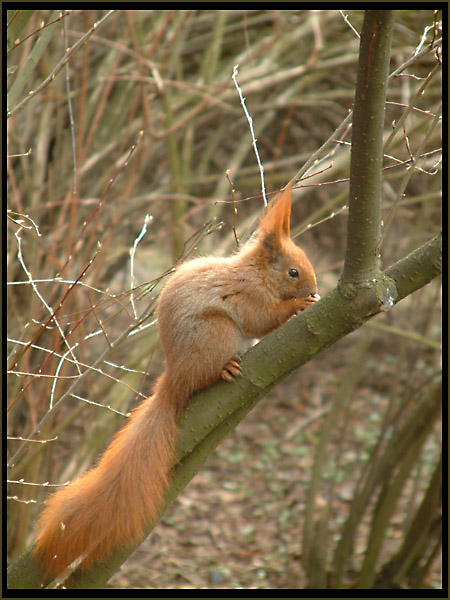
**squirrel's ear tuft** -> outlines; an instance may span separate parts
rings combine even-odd
[[[276,240],[279,241],[284,238],[289,238],[290,232],[291,195],[292,183],[289,183],[284,190],[281,191],[270,205],[266,213],[260,220],[260,229],[264,237],[270,234],[274,235]]]

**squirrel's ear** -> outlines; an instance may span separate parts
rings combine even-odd
[[[279,193],[275,199],[270,205],[266,213],[260,220],[260,228],[264,235],[273,234],[277,240],[281,240],[283,238],[289,238],[290,232],[291,193],[292,187],[292,183],[289,183],[287,187]]]

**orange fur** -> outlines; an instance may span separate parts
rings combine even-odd
[[[210,385],[221,377],[228,380],[239,373],[238,357],[249,348],[253,339],[264,336],[318,299],[314,270],[304,252],[291,241],[289,234],[291,191],[289,187],[283,191],[261,219],[259,235],[250,241],[236,254],[227,258],[199,258],[182,265],[164,286],[159,300],[158,315],[161,342],[165,351],[166,369],[157,382],[152,396],[133,412],[126,425],[120,430],[95,467],[65,488],[50,496],[39,521],[35,555],[49,573],[58,574],[80,555],[86,555],[80,567],[85,569],[108,558],[115,549],[127,547],[142,538],[146,526],[156,521],[170,480],[170,471],[175,460],[175,446],[178,432],[176,421],[192,392]]]

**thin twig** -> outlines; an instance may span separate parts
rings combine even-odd
[[[24,229],[30,229],[33,227],[28,226],[23,223],[22,219],[26,219],[30,221],[35,230],[38,237],[42,237],[38,226],[35,222],[29,215],[25,214],[18,213],[9,209],[7,211],[7,217],[12,221],[19,226]],[[10,215],[15,215],[22,218],[18,219],[15,219]],[[28,280],[26,283],[30,283]],[[34,280],[35,282],[38,280]]]
[[[23,153],[8,155],[7,158],[24,157],[30,156],[32,154],[32,150],[30,147],[27,152]]]
[[[51,438],[43,440],[30,439],[22,437],[23,436],[7,436],[7,440],[11,440],[22,441],[33,443],[39,443],[46,444],[46,443],[58,440],[58,436]]]
[[[37,500],[32,499],[26,500],[22,499],[17,496],[9,496],[9,495],[5,498],[8,500],[13,500],[20,503],[25,504],[36,504],[38,503]]]
[[[92,365],[78,361],[82,368],[95,372],[123,386],[134,394],[139,394],[138,390],[134,389],[132,386],[122,379],[113,376],[100,368],[96,368]],[[145,372],[134,369],[129,369],[122,365],[118,365],[105,360],[104,363],[108,366],[128,372],[136,373],[141,375],[145,375]],[[59,358],[64,356],[52,350],[32,343],[31,347],[37,350],[50,354]],[[27,343],[23,341],[7,338],[7,342],[12,342],[19,345],[26,345]],[[92,337],[101,333],[101,331],[97,331],[92,334],[86,336],[85,341]],[[30,441],[43,442],[39,440],[16,438],[22,441]],[[74,361],[66,356],[66,362],[73,363]],[[37,375],[34,373],[28,373],[33,377]],[[146,397],[145,395],[141,394],[142,398]]]
[[[324,218],[314,223],[309,224],[303,229],[294,236],[294,238],[298,237],[306,231],[307,231],[333,218],[343,212],[344,210],[348,209],[348,205],[344,205],[339,209],[337,210],[332,212],[331,214]]]
[[[23,479],[19,479],[21,480],[7,480],[8,485],[9,484],[14,484],[31,486],[42,487],[59,487],[66,486],[71,482],[69,481],[65,482],[61,484],[53,484],[47,481],[42,483],[28,482]]]
[[[408,162],[411,162],[411,166],[406,172],[401,182],[394,202],[382,230],[380,242],[380,248],[393,221],[397,209],[400,204],[407,186],[414,172],[417,162],[422,154],[423,150],[435,129],[441,119],[442,105],[439,108],[436,112],[436,115],[429,127],[420,144],[418,149]]]
[[[337,11],[340,13],[343,18],[345,22],[348,26],[355,34],[358,38],[359,40],[360,38],[360,34],[350,22],[347,15],[341,10]]]
[[[296,184],[306,172],[307,173],[310,168],[317,163],[325,151],[339,139],[341,134],[351,122],[353,115],[353,111],[349,111],[348,115],[340,124],[329,138],[324,143],[308,160],[291,180],[289,183]],[[422,57],[426,55],[442,41],[442,38],[434,40],[433,44],[417,53],[412,56],[401,65],[388,76],[388,80],[397,76],[410,66],[418,61]]]
[[[16,358],[11,368],[12,371],[23,356],[31,346],[40,336],[52,320],[55,320],[56,315],[61,308],[68,295],[76,285],[72,284],[69,288],[62,299],[54,312],[50,308],[51,315],[44,325],[26,345]],[[31,384],[33,380],[29,380],[31,381],[21,389],[19,393],[9,406],[6,411],[10,411],[11,409]],[[77,279],[77,281],[82,278],[93,263],[102,245],[98,244],[97,252],[85,267],[80,275]],[[81,372],[79,369],[79,363],[77,358],[73,357],[81,377]],[[52,354],[50,354],[41,366],[39,372],[41,371],[45,363],[48,361]],[[66,338],[63,333],[63,339],[68,346]],[[34,282],[32,284],[33,287]]]
[[[412,110],[420,110],[415,108],[414,104],[415,105],[419,98],[421,98],[426,88],[429,84],[438,70],[442,67],[438,62],[420,86],[416,93],[411,100],[405,111],[404,110],[402,114],[399,119],[395,124],[395,126],[384,144],[384,152],[386,152],[390,146],[396,134]],[[429,114],[424,111],[426,115]],[[392,101],[391,104],[395,104]],[[430,115],[434,117],[436,115]]]
[[[109,337],[106,331],[102,320],[98,314],[97,315],[96,307],[91,301],[91,299],[88,291],[87,297],[93,314],[100,328],[104,335],[104,337],[109,345],[111,345],[109,338]]]
[[[130,302],[132,307],[135,320],[138,318],[135,306],[134,299],[135,280],[134,273],[134,259],[137,247],[137,246],[146,233],[147,231],[147,226],[153,219],[152,215],[146,214],[144,219],[144,223],[141,231],[134,241],[132,248],[130,250],[130,277],[131,281],[130,294]]]
[[[56,76],[77,51],[85,42],[113,13],[118,12],[115,10],[110,10],[104,17],[94,24],[85,35],[69,49],[47,77],[41,82],[35,90],[30,91],[17,105],[7,112],[7,118],[12,116],[37,94],[54,80]]]
[[[69,117],[72,145],[73,169],[73,195],[77,196],[77,161],[76,148],[75,127],[72,102],[71,99],[70,72],[68,61],[65,65],[66,81],[67,101]],[[65,52],[71,51],[67,44],[67,33],[66,20],[63,21],[64,43]]]
[[[56,310],[54,313],[53,311],[39,291],[28,268],[26,267],[22,253],[22,240],[20,235],[21,229],[14,233],[17,240],[18,246],[17,256],[20,263],[29,280],[34,292],[51,316],[50,317],[46,324],[47,325],[53,320],[64,342],[68,348],[70,353],[76,364],[78,372],[81,373],[79,368],[77,359],[71,350],[63,330],[56,317]],[[14,365],[16,365],[18,361],[16,359]]]
[[[108,181],[100,198],[100,200],[89,216],[84,220],[77,236],[72,243],[72,247],[76,247],[79,240],[80,240],[89,224],[97,213],[103,208],[106,197],[112,185],[120,174],[127,166],[131,157],[142,139],[143,131],[140,129],[137,140],[131,147],[123,163],[122,164]],[[58,277],[64,270],[73,258],[73,254],[71,252],[57,274]]]
[[[245,99],[243,96],[242,91],[237,82],[238,65],[233,66],[233,73],[232,78],[238,92],[244,112],[248,121],[251,134],[252,138],[252,143],[255,153],[258,164],[259,169],[261,178],[261,182],[262,194],[264,202],[264,206],[267,206],[268,204],[266,196],[264,178],[264,169],[262,163],[260,159],[258,150],[257,146],[257,142],[254,131],[253,124],[253,120],[249,113],[245,104]]]
[[[106,409],[114,413],[124,417],[128,417],[130,413],[124,413],[116,409],[112,408],[109,404],[107,405],[103,405],[99,403],[89,400],[80,396],[76,394],[71,394],[72,397],[82,402],[101,408]],[[142,393],[141,396],[146,397]]]
[[[235,192],[234,185],[230,177],[230,171],[228,168],[225,174],[230,184],[233,209],[233,227],[232,225],[233,232],[236,242],[237,248],[239,248],[239,240],[237,234],[236,227],[236,223],[237,209],[236,207],[234,194]]]
[[[59,17],[47,23],[44,23],[43,25],[20,40],[16,40],[14,44],[7,52],[8,54],[17,48],[29,38],[38,34],[48,27],[65,18],[70,15],[74,11],[68,10],[63,14],[62,12]],[[9,26],[13,19],[6,25]]]

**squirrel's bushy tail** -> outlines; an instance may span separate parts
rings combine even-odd
[[[170,470],[173,465],[177,435],[176,406],[165,372],[157,382],[153,396],[144,401],[131,415],[127,423],[118,433],[99,461],[98,465],[66,488],[51,495],[39,520],[37,541],[34,552],[42,566],[53,575],[57,575],[79,556],[86,554],[81,566],[84,570],[94,563],[106,560],[116,548],[125,548],[143,536],[145,526],[157,518],[170,477]]]

